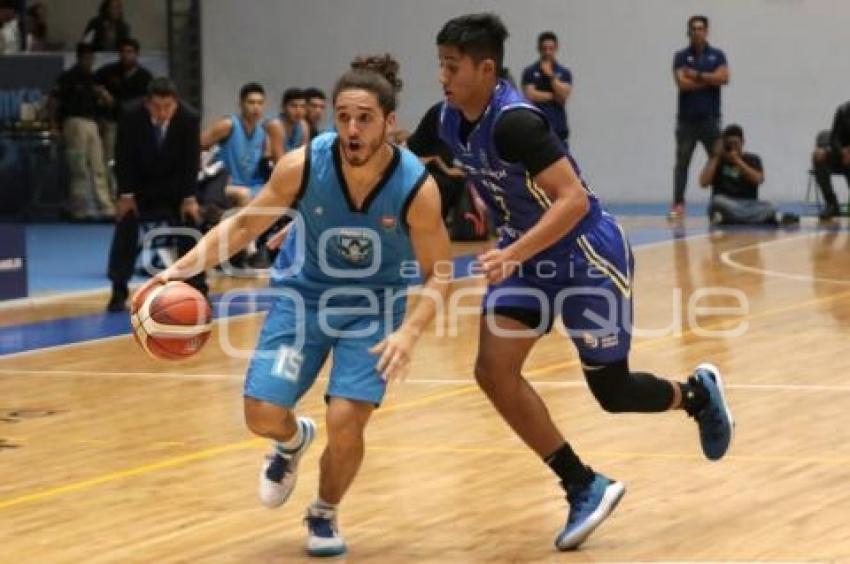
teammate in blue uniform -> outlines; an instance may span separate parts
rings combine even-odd
[[[274,121],[283,129],[283,145],[286,152],[294,150],[311,140],[309,124],[306,118],[307,114],[307,100],[305,91],[299,88],[290,88],[284,91],[281,102],[281,111]]]
[[[189,276],[220,261],[219,247],[229,256],[268,227],[277,217],[267,212],[290,207],[298,210],[294,225],[277,260],[272,283],[280,294],[266,319],[244,386],[246,424],[256,434],[276,440],[274,452],[268,456],[260,477],[260,499],[269,508],[284,504],[295,486],[298,463],[315,436],[315,424],[308,418],[294,416],[295,404],[312,385],[330,352],[334,356],[326,393],[328,445],[322,455],[318,497],[307,509],[308,553],[315,556],[341,555],[347,549],[336,525],[336,508],[358,471],[364,452],[363,431],[373,410],[382,402],[387,382],[400,377],[406,369],[415,343],[445,297],[450,278],[445,268],[434,270],[438,263],[451,260],[448,236],[441,218],[439,190],[413,153],[388,143],[387,134],[394,129],[398,64],[388,56],[357,59],[338,81],[332,97],[336,132],[319,136],[306,147],[286,154],[276,167],[269,182],[247,206],[209,232],[191,252],[138,291],[136,300],[153,285]],[[422,298],[407,312],[403,292],[411,281],[404,275],[419,270],[423,279]]]
[[[265,96],[264,88],[259,83],[247,83],[240,90],[240,112],[219,119],[201,133],[201,148],[207,150],[218,144],[219,148],[218,159],[222,162],[230,177],[226,190],[227,195],[237,207],[246,205],[265,183],[268,175],[263,171],[268,169],[263,162],[266,156],[276,163],[283,154],[282,144],[283,132],[278,122],[264,118]]]
[[[419,125],[407,146],[421,156],[434,155],[445,142],[485,202],[499,230],[498,245],[478,258],[489,286],[485,297],[475,375],[481,388],[514,431],[546,462],[560,479],[570,505],[568,519],[554,541],[560,550],[576,549],[610,513],[624,494],[624,485],[597,473],[583,463],[554,424],[542,399],[521,375],[522,366],[536,340],[549,331],[556,316],[560,315],[579,353],[588,385],[603,408],[612,412],[657,412],[681,408],[698,421],[704,455],[713,460],[725,455],[732,437],[732,417],[725,403],[719,371],[709,364],[700,365],[684,384],[629,370],[628,358],[631,336],[633,258],[624,232],[582,180],[577,165],[552,132],[540,111],[521,96],[508,82],[499,79],[507,30],[495,14],[472,14],[450,20],[437,35],[440,79],[446,97],[441,110]]]

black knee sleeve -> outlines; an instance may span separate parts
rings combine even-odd
[[[591,366],[583,364],[584,373],[589,386],[594,396],[604,410],[612,413],[629,412],[659,412],[668,410],[672,404],[675,384],[647,373],[629,371],[628,361],[624,360],[605,365]]]

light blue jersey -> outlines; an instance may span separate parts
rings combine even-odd
[[[265,136],[265,119],[258,122],[250,135],[246,132],[239,116],[235,113],[230,116],[232,127],[230,135],[223,141],[219,143],[220,150],[219,157],[230,175],[232,184],[257,189],[265,183],[265,179],[260,170],[260,163],[263,157]]]
[[[284,142],[285,151],[289,152],[301,146],[307,133],[302,127],[302,122],[296,122],[292,127],[292,129],[285,135]],[[281,122],[285,127],[286,121],[285,117],[282,113],[279,117]]]
[[[406,223],[407,210],[414,196],[427,177],[427,173],[416,156],[405,149],[393,146],[393,157],[384,175],[358,210],[352,202],[342,172],[336,133],[326,133],[314,138],[306,151],[304,180],[297,204],[300,220],[295,225],[278,257],[272,273],[272,285],[295,288],[312,297],[332,287],[349,286],[379,290],[403,288],[411,282],[410,266],[414,258]],[[299,260],[303,260],[303,268],[287,273]],[[299,249],[299,235],[307,242],[304,249]]]
[[[404,316],[406,300],[402,291],[419,275],[406,220],[408,210],[419,189],[428,177],[423,165],[409,150],[393,146],[393,159],[359,209],[352,200],[343,174],[337,133],[325,133],[315,138],[306,148],[303,180],[294,206],[299,215],[272,269],[272,287],[280,293],[266,319],[246,379],[244,395],[291,409],[312,385],[332,350],[333,360],[326,396],[378,404],[382,401],[386,385],[375,367],[378,358],[368,350],[400,326]]]

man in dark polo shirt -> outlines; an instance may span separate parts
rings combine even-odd
[[[55,117],[61,123],[70,175],[70,217],[75,220],[91,220],[111,218],[115,212],[113,199],[109,191],[100,135],[95,121],[98,114],[113,103],[111,95],[97,80],[93,72],[94,50],[90,45],[81,42],[77,47],[75,65],[60,75],[51,94],[51,106],[55,112]]]
[[[108,163],[114,159],[115,139],[117,128],[117,122],[120,118],[121,109],[132,101],[144,98],[147,93],[148,86],[153,77],[149,71],[138,63],[140,48],[139,42],[132,38],[124,38],[119,45],[119,60],[100,67],[95,74],[97,81],[105,86],[111,95],[114,103],[102,113],[98,122],[103,143],[105,161]]]
[[[674,198],[669,214],[670,219],[680,219],[684,214],[685,192],[689,165],[697,142],[702,144],[706,152],[710,157],[715,143],[720,136],[721,100],[720,87],[729,83],[729,72],[725,53],[707,43],[708,20],[705,16],[697,15],[688,19],[689,47],[677,52],[674,57],[673,68],[674,80],[679,91],[676,136],[676,161],[674,175]]]
[[[557,37],[552,31],[544,31],[538,36],[537,45],[540,57],[538,61],[524,69],[522,76],[522,84],[523,94],[542,110],[556,135],[568,149],[569,131],[565,106],[572,89],[572,76],[570,70],[558,64],[555,57],[558,49],[558,42]]]

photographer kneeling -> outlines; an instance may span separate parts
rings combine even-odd
[[[760,158],[756,154],[743,152],[744,138],[742,127],[733,124],[726,127],[714,147],[712,155],[701,172],[699,179],[701,187],[706,188],[710,186],[712,191],[708,212],[711,223],[717,225],[761,225],[794,224],[799,222],[799,218],[793,214],[784,214],[778,219],[775,205],[758,199],[758,188],[765,180]]]

